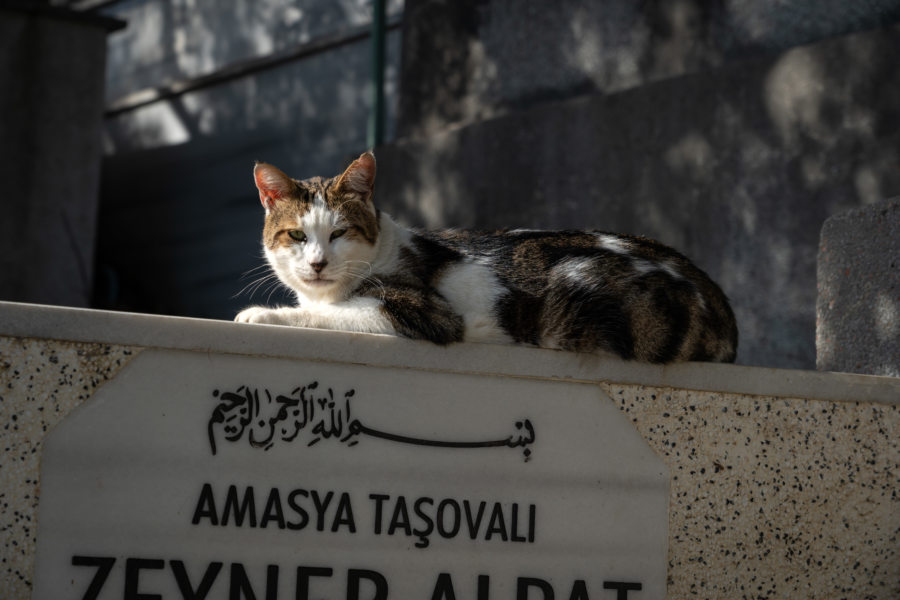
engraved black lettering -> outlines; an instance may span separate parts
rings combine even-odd
[[[218,525],[218,516],[215,504],[213,492],[211,484],[207,483],[202,488],[192,520],[192,524],[196,525],[200,523],[201,519],[205,518],[209,519],[211,525]]]
[[[124,600],[162,600],[162,596],[158,594],[145,594],[139,592],[140,575],[140,571],[144,569],[161,569],[165,568],[165,561],[160,559],[151,559],[130,558],[126,559],[125,575]]]
[[[403,496],[398,496],[396,501],[394,510],[388,530],[388,535],[393,535],[398,528],[402,528],[406,536],[412,536],[412,531],[408,511],[405,499]]]
[[[285,521],[280,496],[280,491],[276,488],[272,488],[268,498],[266,504],[260,523],[260,528],[265,528],[271,520],[276,522],[279,529],[285,529],[286,525]]]
[[[72,566],[86,566],[97,567],[97,570],[81,600],[96,600],[96,599],[111,571],[116,559],[112,557],[98,557],[75,555],[72,558]]]
[[[325,567],[304,567],[302,566],[297,568],[297,577],[296,600],[313,600],[310,596],[310,577],[332,577],[333,569]]]
[[[442,537],[447,538],[455,537],[459,530],[461,522],[460,517],[460,508],[458,503],[452,499],[443,499],[438,507],[436,520],[438,531]],[[451,523],[449,529],[445,529],[446,520],[445,515],[445,511],[450,513]],[[450,507],[449,511],[446,509]]]
[[[247,517],[250,527],[257,527],[255,507],[254,492],[253,486],[248,486],[244,493],[243,499],[240,503],[238,499],[238,494],[236,486],[231,485],[228,490],[224,510],[220,521],[222,526],[228,525],[230,515],[233,514],[235,526],[243,526],[243,522]]]
[[[441,573],[438,577],[431,600],[456,600],[455,592],[453,586],[451,577],[449,573]]]
[[[413,530],[413,534],[419,537],[419,539],[414,546],[421,548],[426,548],[429,544],[429,540],[428,536],[434,531],[434,524],[432,518],[422,510],[422,505],[426,504],[433,505],[433,499],[429,497],[419,497],[414,504],[414,512],[425,524],[424,528],[417,528]]]
[[[308,524],[309,520],[308,512],[301,506],[296,501],[297,496],[309,497],[308,491],[301,489],[295,489],[288,496],[288,505],[300,518],[299,522],[287,522],[286,524],[287,528],[294,530],[301,530]]]
[[[230,571],[229,594],[229,600],[256,600],[257,596],[250,582],[245,569],[241,563],[232,563]],[[277,600],[278,592],[278,577],[279,569],[277,565],[268,565],[266,573],[265,600]]]
[[[385,500],[389,499],[389,495],[379,494],[370,494],[369,498],[376,501],[375,512],[374,534],[381,534],[382,526],[382,507]]]
[[[547,581],[537,578],[521,577],[517,579],[517,589],[516,600],[528,600],[529,588],[536,588],[541,591],[543,600],[554,600],[554,592],[552,587]]]
[[[474,521],[472,515],[470,502],[467,500],[463,500],[463,505],[466,521],[471,539],[476,539],[480,530],[480,526],[486,506],[486,501],[481,501],[478,506],[478,510],[474,516]]]
[[[333,492],[329,491],[325,496],[323,501],[314,489],[311,493],[317,515],[317,531],[324,531],[325,514],[328,506],[333,498]]]
[[[603,589],[612,589],[616,590],[616,600],[628,600],[628,591],[638,591],[642,589],[642,583],[609,581],[603,581]]]
[[[514,542],[526,542],[526,537],[518,535],[518,506],[517,502],[512,504],[512,509],[510,529],[510,540]]]
[[[508,541],[508,538],[506,526],[501,504],[498,501],[494,506],[488,526],[485,538],[486,540],[490,540],[494,534],[499,534],[503,541]]]
[[[213,562],[209,564],[198,587],[195,591],[187,573],[183,562],[179,560],[170,560],[169,563],[177,583],[182,596],[184,600],[204,600],[208,594],[210,589],[222,567],[224,563],[218,562]]]
[[[356,528],[351,505],[349,493],[345,492],[341,496],[339,502],[336,516],[332,525],[332,532],[337,532],[341,525],[346,525],[351,533],[356,533]]]
[[[590,600],[587,590],[585,580],[576,580],[573,585],[573,587],[568,600]]]
[[[535,539],[536,512],[536,506],[532,504],[533,505],[529,505],[529,518],[528,541],[530,543],[534,543]]]
[[[363,569],[349,569],[348,573],[347,596],[347,600],[362,600],[360,597],[360,581],[365,579],[371,582],[374,586],[374,596],[367,597],[366,600],[387,600],[388,596],[388,583],[384,576],[377,572]]]
[[[479,575],[477,581],[477,600],[489,600],[489,586],[490,580],[488,575]]]

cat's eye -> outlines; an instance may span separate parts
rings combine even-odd
[[[306,234],[301,230],[291,230],[287,232],[289,236],[296,241],[301,242],[306,242],[307,238]]]
[[[347,231],[347,229],[337,229],[332,232],[330,237],[330,241],[334,241],[335,239],[339,238],[344,235]]]

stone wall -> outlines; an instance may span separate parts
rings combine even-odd
[[[818,284],[816,344],[818,369],[900,377],[900,199],[896,198],[829,217],[822,228],[818,259]]]
[[[588,94],[608,94],[668,78],[707,71],[729,64],[778,54],[789,49],[843,35],[900,22],[899,0],[863,0],[849,3],[838,0],[759,0],[751,3],[739,0],[675,0],[636,2],[629,0],[555,0],[551,5],[541,0],[406,0],[398,130],[401,136],[421,136],[537,105],[552,100]]]
[[[720,67],[657,81],[610,94],[594,94],[556,101],[422,137],[409,137],[380,149],[376,202],[406,223],[420,226],[568,228],[589,228],[647,235],[682,250],[720,283],[733,302],[741,334],[737,360],[743,364],[811,368],[815,365],[816,256],[820,226],[829,215],[900,194],[900,111],[900,86],[896,74],[900,52],[900,28],[894,27],[835,38],[759,58],[728,62]]]

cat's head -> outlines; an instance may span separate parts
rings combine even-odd
[[[274,166],[258,162],[254,169],[254,177],[261,202],[266,212],[263,241],[266,258],[280,279],[297,293],[301,302],[335,302],[344,299],[371,271],[371,264],[377,254],[378,228],[378,214],[373,203],[373,189],[375,174],[375,157],[368,151],[354,161],[341,175],[328,179],[318,177],[300,181],[291,178]]]

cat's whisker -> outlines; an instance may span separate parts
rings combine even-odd
[[[261,293],[260,291],[261,296],[266,295],[267,296],[266,301],[267,305],[271,298],[271,294],[281,285],[279,281],[270,281],[260,287]]]
[[[370,262],[366,261],[356,260],[347,260],[342,267],[342,272],[351,274],[356,275],[362,275],[362,271],[358,272],[356,270],[358,267],[353,266],[349,263],[357,263],[366,266],[365,271],[366,275],[373,274],[373,266]]]
[[[342,279],[352,279],[364,282],[368,282],[383,290],[384,285],[382,281],[376,277],[372,277],[373,267],[371,263],[367,261],[355,260],[347,260],[335,274],[336,277]],[[357,263],[361,265],[365,265],[365,269],[361,270],[356,266],[349,263]]]
[[[247,292],[252,288],[260,283],[261,279],[256,279],[247,284],[237,292],[231,296],[232,299],[236,298],[242,295]],[[252,298],[252,291],[249,296]]]
[[[355,276],[360,277],[364,279],[373,273],[373,266],[371,262],[359,260],[348,260],[345,264],[354,263],[359,263],[365,265],[367,268],[367,272],[364,276],[360,273],[356,273],[348,266],[345,267],[345,271]]]
[[[272,278],[277,278],[277,273],[270,271],[270,272],[259,275],[253,282],[252,284],[258,284],[268,280]]]
[[[270,290],[266,299],[266,304],[268,304],[271,300],[272,295],[280,288],[284,288],[286,290],[290,292],[294,291],[288,286],[279,280],[272,285]]]
[[[243,279],[257,274],[256,271],[264,270],[271,271],[271,265],[264,263],[250,269],[246,271],[241,274],[240,279]]]
[[[371,268],[369,274],[361,274],[350,271],[347,272],[348,275],[357,279],[365,283],[371,283],[373,287],[378,289],[380,293],[380,298],[383,302],[387,294],[386,293],[384,282],[379,278],[377,276],[371,275]]]
[[[259,282],[256,287],[254,287],[251,293],[251,297],[257,293],[260,289],[264,290],[261,292],[264,293],[270,286],[274,285],[276,286],[282,284],[276,277],[268,278]]]
[[[249,291],[249,298],[252,298],[256,291],[265,283],[277,279],[277,273],[271,272],[252,281],[243,287],[242,289],[232,296],[232,298],[236,298],[244,293]]]
[[[277,278],[277,274],[273,270],[271,265],[265,262],[244,272],[239,279],[245,279],[249,277],[257,277],[251,281],[235,294],[231,298],[235,298],[249,291],[249,296],[251,299],[256,291],[263,283],[272,278]]]
[[[273,272],[259,277],[249,286],[247,286],[251,288],[251,293],[267,282],[277,279],[277,274]]]

